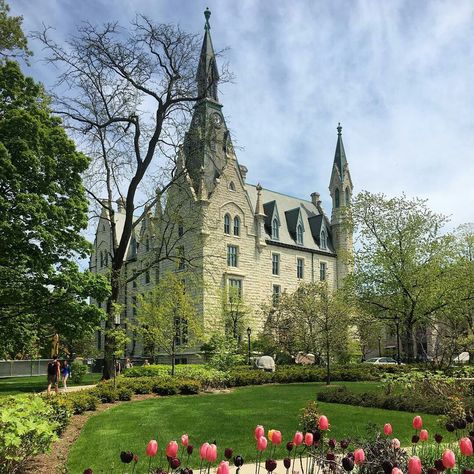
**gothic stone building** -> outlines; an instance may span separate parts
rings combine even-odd
[[[223,293],[227,287],[234,287],[240,293],[247,312],[246,322],[256,334],[265,321],[260,308],[284,291],[292,292],[303,282],[326,280],[331,289],[340,286],[349,269],[341,257],[352,249],[352,236],[344,224],[344,210],[350,203],[353,187],[341,135],[342,127],[337,126],[337,141],[329,187],[332,200],[331,217],[325,215],[318,192],[312,193],[309,200],[293,197],[246,182],[247,167],[239,164],[222,111],[217,89],[219,77],[209,26],[210,11],[206,10],[205,31],[197,74],[198,93],[202,98],[197,104],[178,159],[176,182],[169,191],[163,211],[161,204],[138,225],[129,245],[124,281],[137,271],[139,275],[137,280],[124,284],[122,299],[124,311],[117,323],[126,326],[136,313],[136,294],[151,288],[163,274],[170,271],[181,272],[185,281],[190,271],[204,283],[195,285],[187,281],[207,333],[222,328]],[[91,271],[106,272],[111,245],[110,226],[104,214],[99,221],[90,265]],[[156,252],[163,252],[165,242],[171,258],[148,270],[142,271]],[[124,203],[118,201],[115,215],[118,232],[123,224]],[[134,336],[127,350],[128,355],[139,355],[143,350]],[[98,346],[100,350],[102,336],[98,334]]]

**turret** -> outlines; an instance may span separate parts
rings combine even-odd
[[[350,209],[353,187],[348,164],[342,138],[342,128],[339,122],[337,129],[338,134],[336,147],[329,188],[332,202],[331,227],[334,247],[337,255],[337,286],[341,287],[344,277],[350,272],[350,265],[349,261],[353,250],[353,245],[352,230],[350,226]]]

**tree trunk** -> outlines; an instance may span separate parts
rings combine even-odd
[[[174,337],[172,344],[172,348],[171,361],[172,365],[171,374],[173,377],[175,374],[175,339]]]
[[[326,340],[326,385],[330,385],[331,380],[330,379],[330,347],[329,336]]]

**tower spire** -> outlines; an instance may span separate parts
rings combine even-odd
[[[344,170],[347,164],[347,160],[342,139],[342,127],[339,121],[337,129],[338,135],[335,153],[334,160],[334,164],[337,168],[340,179],[343,180]]]
[[[211,27],[209,21],[211,14],[210,8],[206,8],[204,15],[206,19],[204,29],[205,31],[196,78],[198,86],[198,93],[199,97],[211,99],[218,102],[217,86],[218,84],[219,78],[214,49],[212,43],[210,31]]]

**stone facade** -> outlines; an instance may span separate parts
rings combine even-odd
[[[352,234],[345,222],[353,188],[339,125],[335,156],[329,187],[332,199],[332,215],[330,220],[324,213],[318,193],[313,193],[309,200],[284,195],[246,182],[247,167],[239,165],[222,112],[215,85],[218,79],[215,57],[210,34],[209,20],[210,12],[206,11],[206,26],[197,77],[201,99],[196,105],[194,114],[179,157],[175,184],[169,190],[164,208],[158,203],[155,212],[148,215],[136,229],[129,246],[125,268],[122,301],[124,309],[119,322],[122,326],[134,320],[136,295],[151,288],[163,274],[170,271],[181,272],[193,297],[207,333],[224,329],[223,308],[227,303],[226,289],[231,285],[239,292],[246,311],[245,323],[256,333],[262,328],[265,318],[261,308],[284,291],[292,292],[303,282],[326,280],[332,289],[339,287],[350,269],[345,259],[352,250]],[[110,227],[105,215],[99,220],[90,267],[92,271],[107,272],[107,264],[103,255],[110,251]],[[171,257],[145,271],[152,257],[163,250],[163,242],[173,242],[174,247],[167,253]],[[138,355],[144,350],[132,333],[132,342],[127,349],[128,355]],[[116,214],[116,227],[120,230],[124,204],[118,201]],[[139,276],[132,280],[133,273]]]

